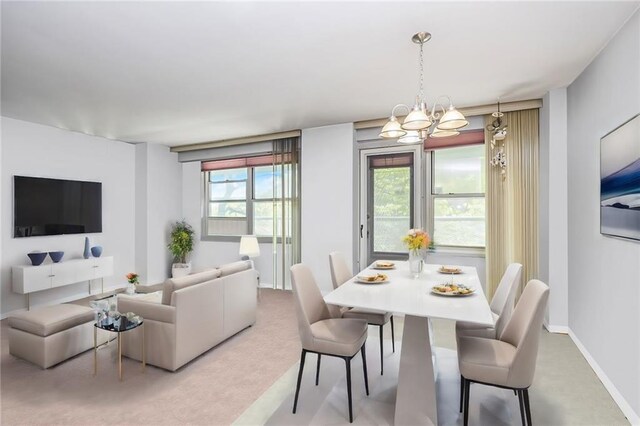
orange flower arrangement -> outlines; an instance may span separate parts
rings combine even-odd
[[[430,240],[428,233],[421,229],[410,229],[407,234],[403,239],[403,241],[409,250],[413,252],[417,252],[418,250],[427,248],[429,246]]]
[[[133,273],[128,273],[126,276],[127,279],[130,284],[138,284],[138,274],[131,272]]]

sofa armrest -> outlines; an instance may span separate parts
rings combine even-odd
[[[176,317],[176,308],[173,306],[163,305],[161,304],[127,298],[118,298],[118,309],[121,313],[132,312],[140,316],[145,320],[150,320],[167,323],[174,324]]]
[[[163,282],[151,285],[145,285],[141,284],[136,287],[136,293],[151,293],[163,290],[164,282]]]

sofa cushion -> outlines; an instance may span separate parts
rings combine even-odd
[[[72,304],[61,304],[36,308],[29,311],[25,311],[17,313],[8,318],[8,322],[9,326],[32,334],[44,337],[57,333],[94,320],[94,313],[92,309],[88,307]]]
[[[212,269],[201,272],[192,274],[178,278],[170,278],[166,280],[163,286],[162,299],[162,304],[170,305],[173,292],[181,289],[215,279],[221,276],[221,271],[218,269]]]
[[[249,259],[245,261],[239,261],[220,266],[218,269],[221,271],[221,276],[226,276],[234,274],[242,271],[252,269],[252,263]]]

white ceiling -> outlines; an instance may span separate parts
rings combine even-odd
[[[428,30],[434,35],[425,48],[427,91],[430,102],[439,94],[450,94],[458,107],[491,103],[499,97],[506,101],[540,97],[550,88],[565,86],[575,78],[638,7],[638,2],[544,2],[298,3],[238,2],[234,3],[68,2],[2,2],[2,115],[125,141],[177,145],[384,117],[396,103],[411,103],[416,92],[418,48],[409,39],[414,32]]]

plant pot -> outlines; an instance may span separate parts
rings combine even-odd
[[[191,263],[174,263],[172,266],[172,278],[177,278],[185,276],[190,274],[191,270]]]

